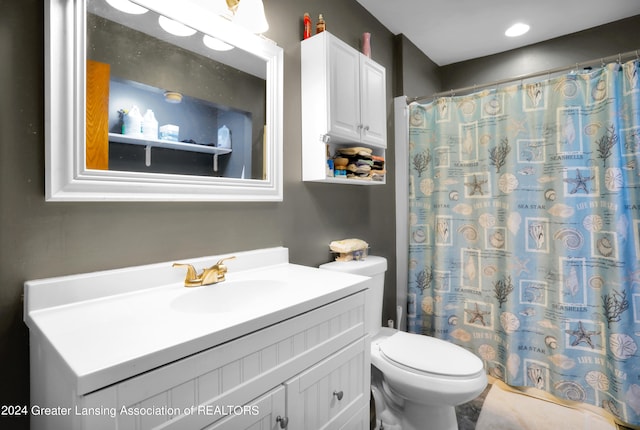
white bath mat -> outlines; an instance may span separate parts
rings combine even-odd
[[[547,430],[552,429],[575,430],[616,430],[617,426],[613,421],[589,411],[576,409],[547,401],[536,399],[526,395],[510,391],[506,388],[501,388],[499,384],[494,383],[485,400],[476,425],[476,430]]]

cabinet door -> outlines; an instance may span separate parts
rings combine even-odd
[[[362,142],[381,147],[386,147],[386,90],[385,69],[365,56],[361,56],[361,106]]]
[[[236,413],[228,417],[218,421],[211,426],[206,427],[206,430],[270,430],[278,428],[286,428],[288,419],[285,415],[285,386],[280,386],[255,401],[241,407],[236,408]]]
[[[366,337],[344,348],[286,383],[287,391],[287,409],[290,421],[289,428],[294,429],[340,429],[364,427],[358,422],[367,420],[361,412],[364,406],[368,406],[370,389],[369,384],[370,380],[367,376],[370,371],[369,364],[369,355],[364,352],[369,346]]]
[[[337,38],[331,36],[329,50],[329,77],[328,88],[330,101],[329,106],[328,128],[331,135],[338,139],[356,142],[360,140],[361,124],[359,71],[360,65],[360,54],[355,50]]]

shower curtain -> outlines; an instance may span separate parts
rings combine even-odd
[[[428,104],[412,104],[409,108],[409,223],[408,330],[448,340],[476,353],[483,361],[488,373],[512,386],[539,388],[561,399],[598,405],[627,423],[640,425],[640,364],[638,346],[640,335],[640,99],[639,64],[635,62],[613,63],[596,70],[573,72],[551,79],[482,91],[469,95],[440,98]]]

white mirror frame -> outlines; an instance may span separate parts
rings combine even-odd
[[[137,4],[181,22],[199,31],[227,42],[264,60],[266,69],[266,102],[265,157],[266,179],[262,180],[114,171],[87,169],[85,165],[85,109],[86,7],[85,0],[45,0],[45,139],[46,201],[282,201],[283,115],[283,51],[274,42],[249,32],[187,0],[132,0]]]

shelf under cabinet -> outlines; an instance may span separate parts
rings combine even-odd
[[[359,179],[355,179],[335,177],[327,177],[323,179],[311,180],[307,180],[310,182],[315,182],[332,183],[341,184],[362,185],[384,185],[386,181],[380,181]]]
[[[117,143],[145,146],[146,158],[145,163],[148,168],[151,164],[151,148],[161,148],[170,149],[193,152],[204,153],[213,155],[213,170],[217,173],[218,159],[218,155],[228,154],[233,151],[229,148],[221,148],[204,145],[189,143],[164,140],[134,137],[116,133],[109,133],[109,141]]]

